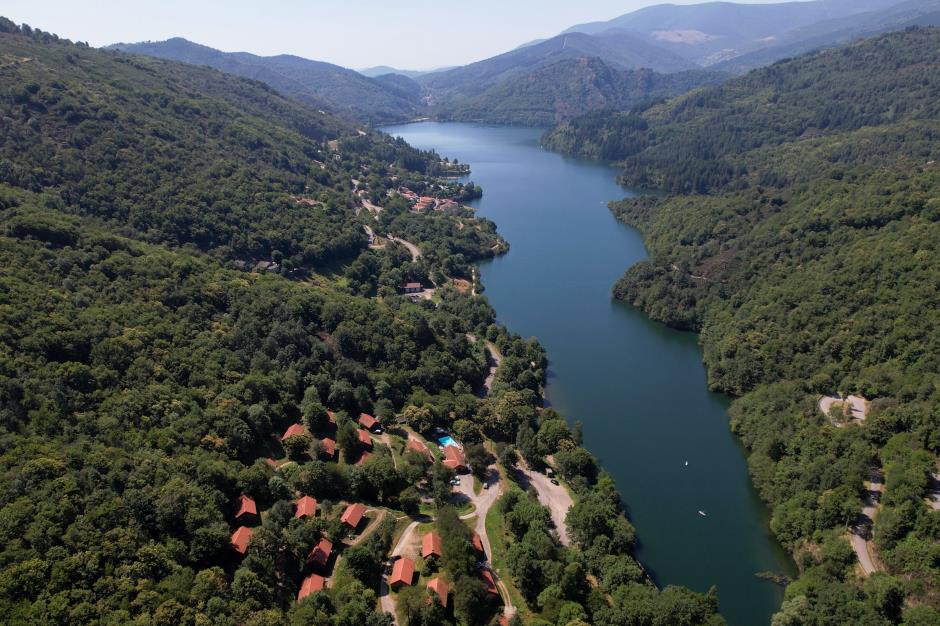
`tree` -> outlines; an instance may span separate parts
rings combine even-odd
[[[434,425],[434,418],[432,413],[427,406],[419,407],[412,405],[408,405],[403,411],[401,416],[404,422],[417,432],[422,433],[429,432]]]
[[[301,405],[301,409],[305,425],[312,433],[322,433],[327,426],[329,422],[327,410],[321,403],[318,389],[314,386],[310,386],[305,391]]]
[[[484,482],[489,471],[489,467],[495,460],[492,455],[488,452],[483,444],[474,444],[465,447],[465,458],[472,471],[474,476]]]

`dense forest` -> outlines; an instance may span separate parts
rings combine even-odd
[[[495,462],[508,489],[498,505],[503,580],[518,609],[512,624],[721,624],[716,595],[654,587],[632,555],[635,538],[612,482],[580,443],[580,434],[541,402],[547,359],[540,345],[499,327],[486,300],[448,282],[467,275],[468,264],[506,249],[493,225],[464,208],[446,214],[412,211],[396,192],[404,185],[437,198],[475,197],[480,188],[437,177],[461,166],[288,100],[261,83],[178,63],[97,50],[0,18],[0,487],[0,611],[8,624],[300,625],[389,626],[392,616],[378,610],[376,591],[401,521],[431,517],[444,537],[442,559],[425,567],[445,574],[453,585],[453,603],[446,609],[417,588],[397,593],[399,624],[488,624],[498,620],[500,607],[481,579],[467,528],[453,509],[452,469],[406,448],[398,432],[427,434],[442,426],[462,440],[475,473]],[[567,521],[574,545],[562,547],[547,511],[516,480],[516,464],[542,467],[548,455],[578,500]],[[297,601],[310,572],[311,545],[339,551],[326,587]],[[364,503],[373,531],[354,542],[340,515],[349,503]],[[439,286],[433,300],[414,302],[398,293],[401,281],[428,278]],[[423,254],[415,261],[399,244],[371,245],[364,226],[413,240]],[[365,411],[389,426],[388,444],[356,427],[356,416]],[[488,394],[480,393],[489,368],[483,339],[503,355]],[[236,541],[247,495],[255,518],[242,548]],[[300,496],[316,498],[320,516],[294,514]],[[376,216],[365,201],[382,204]],[[361,453],[364,436],[373,454]]]
[[[700,331],[711,387],[738,396],[731,409],[731,425],[749,450],[750,472],[761,495],[772,507],[771,529],[795,557],[802,575],[787,588],[786,601],[773,624],[940,624],[940,513],[927,501],[940,452],[940,336],[938,332],[940,264],[940,167],[940,121],[940,29],[912,29],[783,62],[715,87],[707,87],[667,102],[624,113],[591,115],[562,126],[545,139],[553,147],[624,162],[624,183],[665,191],[612,204],[615,215],[643,231],[651,258],[630,269],[614,288],[615,295],[671,326]],[[882,475],[884,488],[872,531],[879,572],[863,578],[848,539],[867,495],[865,480]],[[856,394],[870,401],[866,418],[846,416],[841,408],[824,415],[817,403],[824,394]]]

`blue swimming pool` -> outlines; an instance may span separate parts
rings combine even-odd
[[[438,441],[441,447],[452,446],[459,447],[456,441],[449,435],[444,437],[439,438]]]

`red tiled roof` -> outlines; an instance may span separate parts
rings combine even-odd
[[[410,559],[406,557],[401,557],[395,562],[389,582],[390,587],[398,584],[411,585],[414,576],[415,566],[414,562]]]
[[[373,416],[365,413],[361,413],[358,419],[358,423],[367,429],[371,429],[381,423]]]
[[[492,594],[499,595],[498,589],[497,589],[494,577],[490,571],[483,569],[481,572],[481,576],[483,579],[486,591]]]
[[[277,461],[275,459],[271,458],[267,458],[266,460],[265,458],[265,463],[275,471],[279,469],[279,465]]]
[[[474,549],[483,555],[484,550],[480,536],[477,532],[473,531],[472,538],[472,544]]]
[[[306,428],[302,423],[297,423],[290,426],[285,432],[281,439],[283,441],[291,437],[295,436],[309,434]]]
[[[442,463],[449,468],[457,470],[466,467],[465,457],[462,451],[457,446],[449,445],[443,448],[444,459]]]
[[[307,558],[307,563],[315,563],[322,566],[326,565],[332,553],[333,545],[329,540],[322,538],[317,545],[312,548]]]
[[[417,439],[408,439],[407,449],[418,453],[424,456],[429,459],[434,459],[428,447],[424,443]]]
[[[235,515],[236,519],[248,515],[257,515],[257,508],[254,500],[246,495],[243,494],[239,496],[239,505]]]
[[[357,429],[358,438],[361,444],[369,448],[373,447],[372,440],[368,432],[361,429]]]
[[[403,285],[403,289],[407,290],[414,289],[421,289],[423,285],[419,282],[410,282]]]
[[[335,425],[336,423],[335,413],[331,411],[327,411],[328,419],[329,423]]]
[[[323,590],[325,586],[325,579],[321,576],[314,574],[312,574],[303,581],[297,596],[298,603],[309,595]]]
[[[358,527],[365,513],[365,508],[363,504],[359,503],[355,503],[348,506],[341,517],[341,522],[354,529]]]
[[[422,558],[427,558],[433,556],[442,557],[441,539],[439,535],[433,531],[424,535],[422,539]]]
[[[449,587],[446,581],[443,578],[439,577],[432,580],[427,583],[427,588],[435,592],[440,598],[441,605],[446,608],[448,599]]]
[[[240,527],[232,534],[230,541],[233,548],[239,553],[243,555],[246,553],[252,536],[252,529],[245,527]]]
[[[355,464],[357,465],[361,465],[365,463],[370,457],[371,459],[372,454],[366,451],[362,453],[362,454]]]
[[[331,457],[335,456],[336,452],[336,443],[333,439],[329,438],[323,438],[321,441],[321,448],[323,453]]]
[[[312,517],[316,516],[317,500],[309,496],[303,496],[297,501],[296,505],[295,518],[301,518],[307,516]]]

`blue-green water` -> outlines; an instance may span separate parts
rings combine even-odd
[[[605,204],[629,194],[615,183],[615,171],[601,164],[564,158],[538,147],[539,130],[462,124],[423,123],[384,128],[414,145],[471,164],[473,180],[484,188],[484,198],[476,203],[479,214],[493,220],[512,247],[508,254],[481,266],[481,278],[501,323],[524,336],[536,335],[547,350],[550,366],[547,400],[570,419],[583,421],[585,445],[614,477],[639,535],[638,557],[660,586],[675,584],[701,591],[717,585],[723,615],[734,626],[766,624],[782,600],[782,589],[754,575],[764,570],[792,573],[792,565],[766,529],[766,512],[750,485],[743,451],[727,427],[727,398],[708,391],[696,335],[667,329],[611,298],[611,287],[628,267],[647,256],[639,233],[615,221]]]

